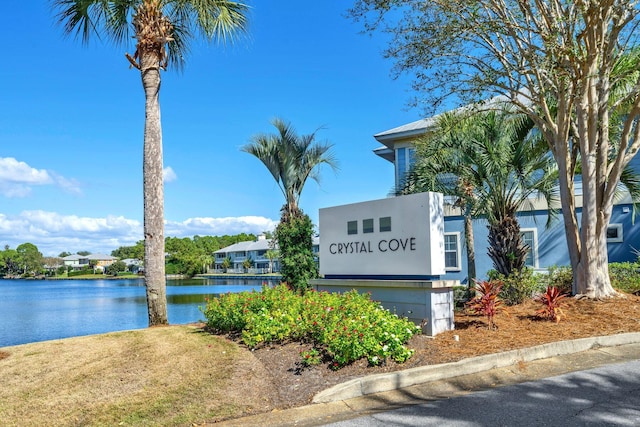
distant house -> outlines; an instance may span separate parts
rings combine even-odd
[[[89,267],[89,261],[87,257],[88,256],[84,256],[75,254],[63,258],[63,262],[65,267],[70,267],[75,270],[78,270]]]
[[[109,255],[99,254],[80,255],[74,254],[63,258],[64,266],[70,267],[74,270],[79,270],[95,266],[96,269],[101,270],[117,261],[117,258]]]
[[[563,219],[560,213],[549,229],[545,227],[549,211],[547,205],[539,200],[531,200],[532,209],[519,211],[518,218],[524,243],[531,248],[526,262],[527,266],[543,271],[552,266],[566,266],[570,264]],[[396,188],[414,163],[415,141],[432,129],[436,122],[434,118],[420,120],[376,134],[374,138],[384,146],[373,150],[376,155],[392,163],[394,167],[394,183]],[[640,250],[640,228],[637,219],[634,223],[634,210],[629,194],[616,200],[607,233],[609,262],[635,261],[638,257],[636,250]],[[452,206],[445,196],[445,240],[444,244],[446,271],[445,279],[452,279],[467,283],[466,251],[463,246],[464,242],[464,219],[460,211]],[[488,241],[488,230],[486,220],[479,218],[474,221],[474,231],[477,277],[484,278],[493,267],[492,262],[487,253]],[[582,184],[580,177],[576,177],[575,189],[578,220],[582,209]],[[640,172],[640,156],[636,156],[631,164],[636,173]]]
[[[225,270],[223,264],[225,259],[229,258],[231,262],[231,267],[225,271],[231,273],[242,273],[246,272],[243,264],[249,258],[252,262],[252,267],[248,272],[254,274],[262,274],[270,272],[270,261],[266,255],[267,251],[278,249],[271,239],[266,239],[265,235],[260,235],[256,241],[245,241],[234,244],[214,252],[215,264],[215,271],[222,272]],[[280,268],[279,260],[276,258],[272,260],[273,266],[272,272],[279,272]],[[313,251],[317,256],[319,245],[319,240],[317,237],[313,239]]]
[[[126,265],[128,270],[132,273],[136,274],[145,272],[144,271],[144,263],[142,260],[138,259],[127,258],[127,259],[120,260]]]

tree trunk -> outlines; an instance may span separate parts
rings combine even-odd
[[[474,233],[473,228],[472,217],[470,213],[466,213],[465,216],[465,239],[467,258],[468,284],[471,285],[476,277],[475,251],[474,244]]]
[[[488,226],[489,230],[488,242],[489,241],[488,255],[492,259],[495,270],[499,273],[505,276],[509,276],[513,271],[520,271],[524,266],[527,254],[527,246],[523,244],[518,221],[513,217],[509,216],[497,222]]]
[[[591,85],[586,88],[580,99],[576,104],[576,118],[581,155],[583,199],[580,236],[581,244],[581,250],[578,262],[574,269],[574,293],[590,298],[605,298],[617,294],[611,285],[608,269],[607,229],[612,209],[612,204],[605,196],[604,178],[607,174],[607,157],[598,156],[598,150],[607,150],[608,134],[604,135],[600,133],[599,126],[607,126],[606,122],[602,124],[595,104],[594,93],[597,89],[593,79],[588,79]]]
[[[143,157],[144,203],[144,235],[145,247],[144,268],[149,326],[162,325],[168,324],[167,309],[164,249],[164,206],[162,137],[159,100],[160,80],[159,60],[156,54],[147,52],[140,52],[141,75],[146,99],[145,110],[144,153]]]

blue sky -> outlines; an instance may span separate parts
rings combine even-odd
[[[232,46],[198,43],[192,46],[184,71],[169,70],[162,75],[161,104],[165,168],[171,168],[165,183],[166,236],[221,235],[274,229],[284,199],[273,178],[257,159],[239,150],[257,133],[275,131],[269,121],[276,116],[290,121],[301,135],[323,127],[317,137],[332,143],[341,168],[337,174],[323,167],[321,185],[308,181],[301,198],[301,206],[316,224],[320,208],[386,197],[393,183],[393,166],[371,153],[379,145],[372,135],[421,118],[419,110],[406,108],[410,87],[408,79],[393,80],[390,76],[391,62],[382,58],[384,38],[360,34],[361,26],[345,17],[348,1],[302,2],[281,0],[253,3],[248,36]],[[64,37],[46,1],[9,2],[4,9],[8,18],[0,29],[4,44],[3,66],[0,70],[0,245],[13,247],[31,241],[46,255],[84,250],[106,253],[142,239],[142,155],[144,104],[139,72],[129,68],[123,52],[133,53],[135,47],[117,47],[94,38],[87,46],[72,37]]]

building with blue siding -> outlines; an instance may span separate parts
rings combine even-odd
[[[259,235],[256,241],[243,241],[226,247],[214,252],[214,268],[216,272],[261,274],[270,273],[275,273],[280,271],[280,263],[277,257],[271,260],[267,256],[268,251],[277,251],[278,247],[272,239],[268,239],[263,235]],[[315,255],[319,252],[319,240],[316,236],[313,240],[313,251]],[[226,258],[230,259],[231,267],[226,270],[223,266]],[[248,269],[243,268],[246,260],[250,260],[252,267]]]
[[[547,228],[548,210],[544,201],[532,200],[532,210],[519,211],[518,217],[524,241],[531,249],[526,264],[538,271],[545,271],[552,266],[569,266],[570,262],[566,241],[564,225],[561,212]],[[373,135],[383,145],[373,153],[394,165],[394,180],[396,188],[414,161],[415,146],[414,141],[425,134],[435,123],[435,118],[428,118],[404,125]],[[640,250],[640,227],[634,220],[634,211],[629,195],[623,195],[615,204],[608,230],[608,240],[609,262],[635,261],[638,257],[636,250]],[[445,264],[447,273],[444,278],[459,280],[463,283],[468,283],[466,260],[466,250],[463,246],[464,242],[464,218],[458,210],[445,201]],[[493,268],[492,262],[487,253],[488,241],[488,222],[482,218],[476,218],[473,223],[475,246],[477,278],[486,278],[487,272]],[[576,179],[576,205],[581,207],[581,182]],[[640,158],[636,157],[632,162],[634,169],[640,173]],[[580,220],[580,208],[578,208],[578,220]]]

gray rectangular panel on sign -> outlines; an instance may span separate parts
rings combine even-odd
[[[422,193],[320,209],[319,214],[320,248],[320,273],[324,276],[437,276],[445,274],[443,196],[439,193],[426,192]]]

